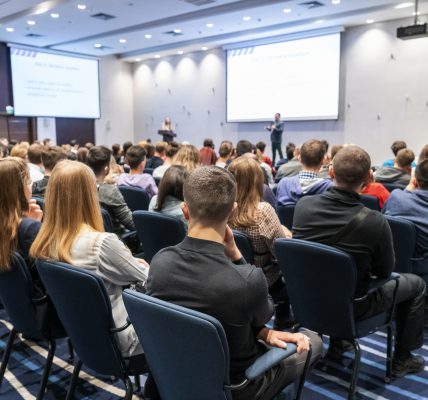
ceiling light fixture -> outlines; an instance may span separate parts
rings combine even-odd
[[[287,13],[291,13],[292,9],[288,8],[284,8],[286,9],[283,9],[283,12],[287,14]]]
[[[153,56],[157,59],[159,59],[161,56],[157,54],[158,55]]]
[[[316,19],[315,23],[320,24],[325,22],[325,20],[321,19],[317,20]]]
[[[119,42],[121,43],[125,43],[128,41],[125,39],[120,39]]]
[[[208,49],[209,48],[205,46],[201,48],[203,51],[207,51]]]
[[[103,44],[98,43],[94,44],[94,47],[96,48],[100,48],[103,46],[101,45]]]
[[[182,32],[181,29],[174,29],[173,32],[177,34],[180,34]]]
[[[332,0],[332,4],[335,5],[337,5],[341,3],[341,0]]]
[[[38,8],[35,12],[36,15],[40,15],[45,13],[49,10],[45,7],[42,7]]]
[[[136,62],[140,62],[141,60],[141,58],[136,58],[135,60]]]
[[[366,22],[367,24],[371,24],[375,22],[373,19],[367,19]]]
[[[11,27],[7,27],[6,30],[8,32],[14,32],[14,28]]]
[[[51,17],[57,19],[55,18],[59,18],[59,14],[57,13],[51,13],[51,15],[50,13]]]
[[[404,2],[406,3],[402,3],[395,6],[395,9],[402,9],[414,6],[414,3],[412,2]]]
[[[180,50],[176,52],[178,53],[176,54],[182,55],[184,52],[182,50]]]
[[[251,17],[249,16],[245,16],[242,18],[244,21],[248,21],[251,20]]]
[[[77,7],[79,10],[84,10],[88,7],[84,4],[78,4]]]
[[[28,20],[27,23],[29,25],[35,25],[36,23],[36,22],[32,20]]]
[[[214,24],[212,23],[207,23],[206,26],[208,28],[213,28],[214,26]]]
[[[146,33],[145,38],[148,39],[152,38],[152,35],[151,34],[147,34]]]

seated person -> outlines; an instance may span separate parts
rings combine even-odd
[[[266,164],[271,168],[273,167],[272,162],[272,161],[265,153],[266,143],[262,141],[257,142],[255,146],[258,154],[259,152],[261,157],[261,162]]]
[[[297,343],[298,353],[283,361],[267,372],[263,378],[252,382],[241,389],[232,391],[232,399],[273,399],[288,384],[301,375],[310,340],[312,347],[312,358],[313,362],[319,359],[322,353],[322,341],[314,332],[292,333],[272,330],[264,326],[271,318],[273,311],[273,304],[269,295],[265,277],[262,270],[246,263],[236,245],[233,238],[233,234],[227,223],[236,211],[236,182],[231,173],[222,168],[212,166],[198,168],[192,172],[184,184],[184,193],[183,214],[189,222],[188,236],[179,244],[162,250],[153,258],[147,283],[147,294],[183,306],[208,314],[218,319],[224,327],[229,346],[230,356],[230,383],[235,384],[243,380],[245,370],[260,356],[267,351],[267,346],[285,347],[284,342]]]
[[[214,144],[212,139],[205,139],[203,143],[203,147],[199,150],[200,152],[200,163],[203,165],[215,165],[217,160],[217,156],[214,150]]]
[[[144,148],[137,145],[129,148],[126,154],[126,162],[130,168],[130,172],[121,174],[117,182],[118,185],[130,186],[144,189],[148,195],[150,199],[159,191],[153,178],[150,174],[144,173],[146,158],[146,152]]]
[[[173,161],[173,160],[179,149],[179,146],[177,142],[171,141],[173,142],[169,142],[165,152],[165,156],[164,163],[160,166],[154,169],[153,174],[152,173],[153,178],[157,178],[161,179],[168,168],[172,165]]]
[[[225,140],[220,144],[219,153],[219,157],[217,160],[215,165],[220,167],[225,169],[230,162],[232,158],[233,152],[233,145],[231,141]]]
[[[325,150],[325,155],[318,176],[321,178],[328,179],[330,178],[329,173],[329,169],[331,161],[331,158],[328,152],[329,147],[329,143],[325,140],[321,140],[321,143],[324,144]]]
[[[407,148],[407,143],[401,140],[395,140],[391,146],[391,149],[394,155],[394,158],[392,159],[385,160],[382,165],[382,167],[394,167],[395,162],[395,158],[396,158],[399,151]],[[412,164],[412,168],[416,168],[416,164],[413,160]]]
[[[122,298],[123,287],[140,281],[145,282],[147,278],[149,266],[144,260],[135,259],[129,250],[114,233],[104,233],[103,222],[97,194],[97,184],[94,174],[87,166],[80,162],[66,160],[57,165],[53,173],[47,191],[45,220],[30,250],[30,255],[34,258],[56,260],[84,268],[96,273],[103,281],[111,302],[113,317],[116,327],[123,326],[127,319],[127,314]],[[132,325],[123,331],[117,333],[120,350],[124,356],[130,356],[142,353],[142,349]],[[61,223],[58,223],[58,215],[61,215]]]
[[[319,140],[312,139],[304,143],[301,148],[300,158],[303,168],[301,172],[296,176],[282,178],[278,185],[277,192],[277,201],[278,205],[292,205],[297,203],[299,199],[307,195],[313,195],[322,193],[332,186],[331,180],[319,178],[318,173],[324,159],[325,153],[325,145]]]
[[[149,206],[149,211],[153,211],[163,213],[163,214],[175,217],[187,224],[187,221],[184,217],[181,208],[181,204],[183,201],[183,188],[184,182],[188,175],[188,172],[185,167],[177,165],[173,165],[166,171],[160,183],[158,194],[151,199]]]
[[[369,175],[371,162],[369,155],[362,149],[356,146],[350,146],[343,149],[334,157],[331,175],[336,184],[326,192],[318,196],[308,196],[301,199],[295,209],[293,225],[293,238],[329,244],[349,254],[355,259],[357,270],[357,281],[355,298],[362,299],[354,304],[354,313],[357,320],[362,320],[386,310],[391,306],[392,296],[396,285],[395,281],[391,281],[375,292],[369,295],[367,293],[371,277],[388,278],[393,270],[395,261],[391,230],[385,217],[379,212],[365,208],[361,203],[359,193]],[[400,274],[397,294],[395,348],[393,360],[393,375],[398,378],[410,373],[416,373],[424,369],[424,360],[422,356],[415,356],[410,352],[423,346],[423,338],[425,283],[421,278],[413,274]],[[349,233],[337,236],[352,220],[355,225]],[[335,243],[330,242],[334,238]]]
[[[428,159],[428,145],[425,145],[422,149],[419,155],[418,159],[418,163],[422,162],[423,160]]]
[[[376,182],[392,184],[398,188],[403,189],[410,183],[411,176],[412,170],[412,164],[415,158],[414,153],[410,150],[406,148],[398,151],[395,162],[393,167],[383,167],[379,169],[375,172],[375,180]]]
[[[276,304],[274,328],[280,330],[285,329],[290,321],[290,306],[282,275],[273,251],[274,241],[279,238],[292,237],[291,232],[281,224],[275,210],[269,203],[262,201],[263,191],[263,175],[260,165],[252,158],[243,156],[234,160],[227,169],[235,176],[237,184],[237,195],[236,200],[239,206],[229,223],[231,228],[243,232],[249,237],[254,251],[254,265],[262,269],[266,278],[269,292]]]
[[[275,182],[278,183],[281,179],[285,177],[289,177],[297,175],[301,171],[303,167],[300,161],[300,156],[301,146],[295,146],[289,143],[286,148],[287,160],[288,160],[285,164],[280,165],[275,176]]]
[[[41,156],[42,156],[43,146],[38,143],[33,143],[28,149],[28,167],[30,172],[30,176],[33,183],[42,180],[44,176],[44,171]]]
[[[164,161],[167,144],[166,142],[157,142],[155,146],[155,152],[153,156],[146,163],[145,168],[154,169],[162,165],[163,165]]]
[[[405,190],[394,190],[391,194],[382,211],[386,215],[396,216],[410,221],[415,224],[417,234],[416,239],[415,258],[422,258],[418,261],[414,261],[413,271],[419,275],[424,275],[428,274],[428,216],[427,212],[428,208],[428,158],[418,164],[415,171],[415,175]]]
[[[274,182],[274,180],[272,172],[272,167],[271,167],[272,162],[269,157],[265,156],[263,152],[266,145],[264,142],[258,142],[256,145],[256,153],[255,153],[258,159],[259,164],[261,167],[264,175],[267,179],[267,184],[271,186],[273,186]],[[267,159],[269,160],[271,164],[268,164],[265,160]]]
[[[49,178],[56,164],[61,161],[67,159],[67,154],[61,147],[55,146],[50,147],[46,147],[43,149],[41,157],[44,169],[44,176],[41,180],[34,183],[32,188],[32,192],[34,196],[40,197],[44,197]]]
[[[368,178],[360,192],[360,194],[369,195],[378,198],[380,208],[382,209],[385,203],[389,199],[390,193],[385,187],[385,186],[380,183],[374,182],[373,172],[370,168],[370,174]]]
[[[198,149],[194,146],[190,144],[183,144],[178,151],[173,161],[173,165],[182,165],[190,172],[199,167],[200,165],[200,153]]]
[[[132,214],[125,201],[116,184],[109,184],[104,182],[105,177],[109,174],[110,163],[111,159],[111,150],[104,146],[92,146],[88,153],[86,162],[95,174],[98,186],[98,195],[101,206],[108,211],[112,219],[115,233],[123,233],[125,228],[131,230],[135,230]]]

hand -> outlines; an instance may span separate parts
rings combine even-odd
[[[233,261],[236,261],[242,258],[242,255],[235,243],[233,233],[229,226],[227,224],[224,239],[225,255]]]
[[[146,268],[149,268],[149,264],[143,259],[137,258],[134,259],[142,266]]]
[[[410,181],[410,182],[406,188],[406,190],[413,192],[414,191],[418,188],[418,184],[415,176],[413,176]]]
[[[292,237],[292,233],[287,227],[283,226],[282,227],[284,234],[287,239],[291,239]]]
[[[30,218],[37,220],[37,221],[41,221],[43,217],[43,212],[40,207],[34,199],[30,199],[29,202],[29,209],[27,213],[26,214],[27,217]]]
[[[309,350],[310,346],[310,338],[302,333],[293,333],[281,331],[277,331],[267,328],[263,328],[259,333],[258,338],[263,340],[267,345],[274,347],[283,348],[285,349],[287,346],[287,342],[297,344],[297,352],[300,353]]]

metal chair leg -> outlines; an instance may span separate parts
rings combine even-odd
[[[355,350],[354,365],[354,366],[352,374],[351,383],[348,394],[348,400],[353,400],[354,398],[357,380],[358,378],[359,367],[361,356],[361,352],[360,347],[358,341],[354,339],[351,342]]]
[[[45,392],[50,372],[55,352],[56,348],[56,343],[54,339],[50,339],[49,342],[49,349],[41,381],[39,391],[37,396],[37,400],[42,400],[44,397]]]
[[[7,343],[2,359],[0,367],[0,388],[2,383],[6,369],[9,360],[12,347],[15,339],[17,335],[17,332],[13,327],[9,335]]]
[[[126,393],[124,399],[125,400],[131,400],[133,395],[133,386],[131,381],[128,376],[127,378],[123,380],[126,388]]]
[[[311,360],[312,352],[312,348],[310,347],[308,353],[307,351],[307,356],[303,372],[302,373],[299,383],[298,389],[296,395],[296,400],[300,400],[303,390],[306,379],[309,371]]]
[[[74,351],[72,343],[70,339],[68,338],[67,337],[67,342],[69,354],[68,362],[71,363],[75,362],[74,361]]]
[[[81,367],[82,367],[82,361],[78,360],[74,368],[72,376],[70,382],[66,397],[66,400],[71,400],[74,398],[74,394],[77,382]]]
[[[387,329],[387,342],[386,363],[386,374],[385,381],[387,384],[391,383],[392,379],[392,351],[393,341],[392,326],[388,324]]]

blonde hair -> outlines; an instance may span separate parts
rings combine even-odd
[[[71,248],[83,225],[88,225],[93,231],[104,232],[103,224],[97,191],[95,175],[90,168],[82,163],[75,161],[65,160],[57,164],[53,171],[48,183],[45,199],[45,208],[44,221],[38,235],[30,248],[30,254],[33,258],[52,259],[72,263]]]
[[[232,161],[228,169],[235,177],[237,184],[237,200],[238,208],[231,220],[231,225],[235,227],[247,227],[258,223],[257,218],[259,204],[263,197],[263,191],[264,175],[255,155],[250,155],[248,156],[242,156]]]
[[[194,170],[199,166],[200,162],[200,155],[199,151],[195,146],[188,144],[181,146],[176,155],[173,161],[173,165],[182,165],[190,172]]]
[[[17,234],[19,225],[21,220],[30,207],[25,192],[25,185],[29,185],[30,177],[26,162],[20,158],[11,157],[9,158],[0,160],[0,205],[0,221],[2,221],[2,226],[0,232],[0,272],[6,271],[10,270],[12,254],[17,248]]]
[[[28,146],[23,143],[22,143],[15,145],[12,149],[9,156],[20,158],[24,160],[27,160],[28,150]]]

